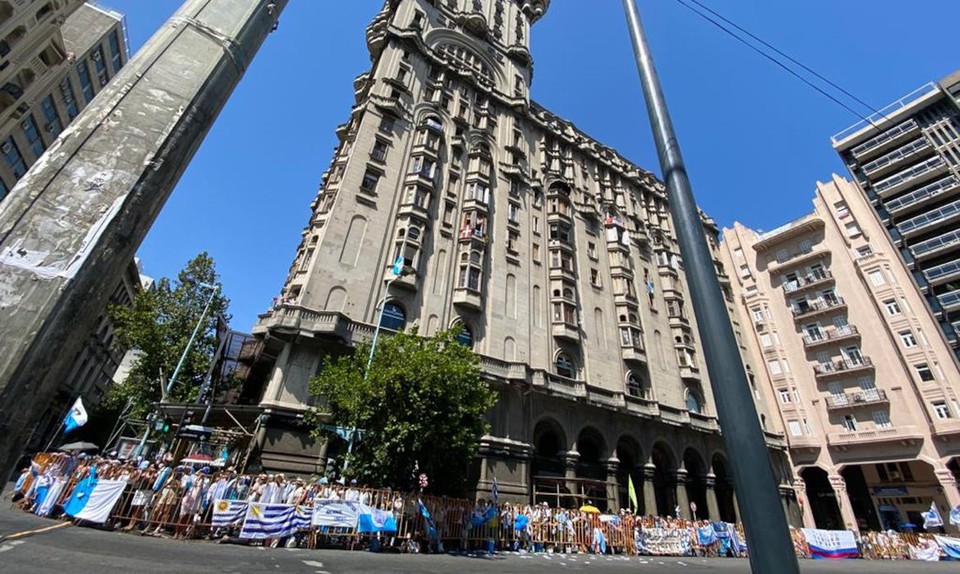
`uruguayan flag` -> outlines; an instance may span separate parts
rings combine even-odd
[[[358,532],[363,533],[388,532],[395,532],[398,530],[396,522],[392,512],[382,510],[364,505],[360,505],[360,510],[358,520]]]
[[[38,504],[34,514],[45,517],[50,515],[61,495],[63,490],[66,485],[66,481],[62,478],[57,478],[49,488],[47,493],[42,502]]]
[[[960,560],[960,539],[935,535],[935,540],[948,557],[953,560]]]
[[[75,518],[101,524],[106,521],[124,491],[126,484],[126,480],[119,480],[97,479],[93,468],[90,475],[79,483],[75,488],[69,500],[64,506],[65,513]]]
[[[66,416],[63,422],[65,428],[64,432],[67,433],[86,424],[88,416],[82,402],[82,398],[78,397],[71,409]]]
[[[304,505],[298,505],[296,509],[294,517],[294,527],[296,530],[307,529],[311,528],[312,516],[312,508]]]
[[[290,536],[295,531],[294,520],[296,507],[292,505],[278,504],[249,503],[247,511],[240,534],[240,538],[251,539],[275,539]]]
[[[243,521],[246,515],[248,503],[246,501],[232,500],[221,500],[215,501],[212,519],[212,525],[218,527],[224,527],[238,524]]]

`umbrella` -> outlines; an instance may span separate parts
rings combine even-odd
[[[592,505],[582,505],[579,510],[586,513],[600,514],[601,511],[596,507]]]
[[[89,442],[76,442],[67,444],[61,446],[58,450],[66,452],[75,452],[82,451],[99,450],[99,446]]]

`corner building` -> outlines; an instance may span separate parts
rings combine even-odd
[[[308,381],[318,370],[322,357],[373,336],[380,301],[385,301],[382,326],[393,331],[416,325],[425,336],[460,322],[466,328],[462,341],[481,355],[484,376],[500,395],[490,415],[491,433],[483,437],[475,473],[479,491],[488,491],[495,476],[503,497],[573,505],[589,499],[606,508],[627,507],[627,476],[633,477],[644,512],[688,515],[693,501],[700,516],[735,519],[736,507],[714,409],[709,377],[702,365],[695,318],[686,303],[686,285],[661,182],[528,99],[533,63],[528,47],[531,27],[547,10],[549,1],[491,0],[430,1],[390,0],[366,30],[373,68],[355,79],[356,101],[349,120],[337,129],[340,143],[314,203],[312,216],[279,298],[253,329],[264,342],[260,362],[273,362],[261,403],[266,413],[256,442],[262,467],[298,472],[318,472],[338,445],[311,445],[297,419],[309,406]],[[785,480],[791,476],[777,428],[771,427],[770,439]],[[399,257],[411,273],[395,279],[390,268]],[[714,224],[704,216],[705,231],[716,236]]]
[[[762,369],[759,375],[785,428],[806,526],[829,529],[900,530],[903,524],[923,525],[921,514],[935,502],[944,518],[960,501],[958,486],[960,443],[960,374],[951,348],[868,199],[853,182],[834,175],[831,181],[818,184],[812,213],[763,234],[738,224],[724,231],[723,253],[728,268],[735,270],[733,288],[751,322],[746,341]]]

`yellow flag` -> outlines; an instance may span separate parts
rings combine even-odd
[[[638,504],[636,491],[632,480],[632,476],[628,475],[628,495],[631,502],[633,506],[633,512],[636,513],[638,509]]]

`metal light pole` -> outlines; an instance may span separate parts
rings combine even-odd
[[[766,444],[729,319],[711,254],[678,143],[641,24],[635,0],[623,0],[644,95],[687,277],[709,374],[712,384],[723,435],[733,472],[734,481],[746,534],[752,571],[756,573],[800,574]]]
[[[211,307],[217,293],[219,293],[220,287],[216,285],[201,283],[200,286],[211,291],[204,308],[181,355],[169,382],[165,388],[162,387],[162,393],[161,402],[167,402],[169,395],[175,384],[176,379],[201,328]],[[151,425],[148,424],[142,437],[140,442],[134,452],[134,457],[140,456],[151,432]]]

